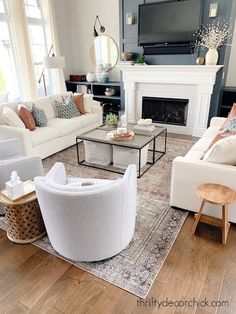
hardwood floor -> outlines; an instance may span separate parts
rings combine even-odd
[[[218,313],[236,313],[236,226],[232,225],[229,233],[228,240],[225,246],[220,243],[221,237],[219,229],[204,225],[200,223],[195,236],[190,235],[193,223],[193,217],[191,213],[187,219],[154,283],[146,300],[151,306],[145,306],[138,304],[139,299],[131,294],[120,289],[74,266],[31,245],[19,245],[11,243],[7,238],[5,231],[0,230],[0,313],[22,314],[27,313],[48,313],[52,314],[69,313],[73,314],[80,313],[98,314],[117,313],[195,313],[199,314]],[[229,302],[229,306],[220,308],[203,306],[199,307],[181,307],[163,307],[154,306],[155,300],[164,301],[186,300],[190,301],[194,298],[198,300],[225,300]]]

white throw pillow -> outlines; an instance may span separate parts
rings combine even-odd
[[[86,113],[91,113],[92,111],[91,106],[93,103],[93,94],[84,94],[84,109]]]
[[[45,181],[48,182],[54,183],[62,185],[66,185],[67,181],[67,179],[65,167],[63,163],[61,162],[56,162],[53,167],[49,170],[45,177]]]
[[[44,110],[47,117],[47,119],[57,118],[56,117],[56,111],[53,104],[52,103],[51,96],[47,96],[36,100],[30,103],[32,108],[32,103],[33,103],[39,108]]]
[[[22,128],[25,128],[25,126],[23,122],[15,111],[9,108],[5,107],[3,109],[2,116],[3,120],[10,126]]]
[[[218,141],[213,145],[211,149],[208,150],[203,159],[204,161],[216,163],[231,165],[236,165],[236,136],[229,136]]]

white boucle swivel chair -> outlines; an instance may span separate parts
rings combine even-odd
[[[97,261],[109,258],[121,252],[130,242],[133,236],[135,227],[137,190],[136,165],[129,165],[122,179],[112,180],[104,180],[72,178],[67,178],[63,163],[56,163],[45,177],[36,177],[34,181],[37,195],[47,232],[51,243],[53,247],[58,253],[67,258],[77,261]],[[94,183],[91,185],[80,185],[82,181],[83,184]]]

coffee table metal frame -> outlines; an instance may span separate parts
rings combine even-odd
[[[126,141],[124,146],[123,142],[117,142],[113,141],[105,143],[106,144],[114,146],[123,147],[125,148],[138,150],[139,154],[139,164],[137,173],[137,177],[140,178],[166,153],[167,137],[167,128],[162,128],[164,129],[160,132],[151,136],[147,135],[147,137],[150,137],[150,140],[146,142],[146,143],[139,147],[135,147],[129,146]],[[84,135],[82,134],[76,137],[77,158],[79,166],[80,165],[85,166],[93,168],[107,171],[115,173],[124,174],[124,171],[120,171],[93,164],[90,164],[85,161],[85,159],[81,160],[80,159],[79,149],[79,145],[83,143],[84,140],[88,141],[93,142],[104,144],[104,142],[98,139],[92,139],[88,137],[86,137],[87,131]],[[147,150],[151,152],[152,152],[152,161],[147,161],[147,165],[150,165],[147,167],[142,167],[145,168],[142,172],[141,169],[141,151],[145,146],[150,144],[152,141],[153,143],[152,149]],[[164,151],[156,150],[156,141],[157,137],[162,136],[160,135],[164,134]],[[161,154],[156,158],[156,153],[157,153]]]

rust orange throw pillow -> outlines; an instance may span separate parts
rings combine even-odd
[[[80,93],[82,94],[78,94],[73,96],[74,100],[75,103],[77,108],[80,113],[81,114],[85,114],[84,103],[84,93]],[[64,97],[63,95],[63,100],[64,100],[68,97]]]
[[[34,120],[33,116],[29,110],[22,106],[21,106],[18,112],[19,116],[25,125],[25,127],[31,131],[35,130],[36,128],[35,120]]]
[[[85,114],[84,105],[84,95],[83,93],[80,95],[74,95],[74,101],[78,109],[81,114]]]

